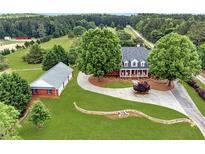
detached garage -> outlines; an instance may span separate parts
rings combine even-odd
[[[64,64],[64,63],[61,62],[57,64],[45,73],[31,84],[31,88],[33,96],[60,96],[61,93],[72,77],[72,75],[73,69]]]

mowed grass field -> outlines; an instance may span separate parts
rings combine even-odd
[[[29,48],[25,49],[21,49],[16,52],[6,56],[6,59],[8,63],[9,67],[11,70],[16,72],[19,73],[19,74],[30,82],[31,82],[36,79],[37,79],[37,77],[41,75],[43,72],[41,69],[41,64],[29,64],[23,61],[22,57],[28,53],[29,49]],[[53,39],[47,42],[40,44],[43,49],[47,50],[51,49],[54,45],[60,45],[67,51],[68,51],[73,42],[77,40],[75,38],[71,39],[66,36],[64,36],[62,37]],[[31,70],[28,70],[29,69]]]
[[[86,91],[80,88],[77,83],[76,78],[79,71],[75,70],[74,76],[65,89],[60,97],[56,99],[47,99],[43,98],[41,99],[49,109],[51,111],[52,117],[45,125],[42,129],[38,129],[27,119],[22,123],[22,127],[20,130],[20,136],[24,139],[84,139],[204,139],[197,127],[192,127],[188,124],[183,123],[179,124],[169,125],[158,124],[143,118],[130,118],[117,120],[113,120],[100,116],[96,116],[88,115],[78,112],[74,107],[73,102],[75,102],[81,107],[90,110],[109,111],[125,109],[134,109],[139,110],[147,114],[158,118],[167,119],[180,118],[185,116],[173,110],[166,108],[153,105],[146,104],[128,101]]]
[[[55,99],[49,99],[43,98],[41,99],[49,109],[52,115],[52,117],[45,125],[42,129],[38,129],[29,122],[28,118],[23,121],[22,126],[19,131],[20,135],[23,139],[204,139],[201,133],[197,127],[192,127],[188,124],[182,123],[184,124],[164,125],[155,123],[143,118],[131,118],[116,120],[107,119],[106,117],[86,115],[76,111],[72,103],[75,102],[81,107],[90,110],[109,111],[127,109],[134,109],[139,110],[147,114],[158,118],[167,119],[180,118],[185,116],[173,110],[158,106],[134,102],[119,99],[86,91],[79,87],[76,80],[78,72],[79,71],[75,69],[73,78],[65,89],[60,97]],[[41,65],[31,65],[23,62],[22,57],[24,55],[28,52],[28,49],[24,49],[7,56],[7,60],[11,69],[14,70],[29,82],[31,82],[39,77],[43,72],[41,69],[33,70],[32,69],[41,68]],[[67,51],[75,39],[69,39],[66,37],[61,37],[42,44],[42,48],[48,49],[52,48],[56,44],[62,45]],[[32,70],[25,70],[26,69],[30,69]]]

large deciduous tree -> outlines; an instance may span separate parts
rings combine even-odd
[[[15,107],[21,113],[25,110],[31,98],[31,92],[30,87],[27,81],[22,78],[16,73],[9,74],[5,73],[1,75],[0,76],[0,101],[5,103],[6,104],[11,105]]]
[[[171,81],[172,81],[178,78],[182,80],[186,80],[191,79],[192,75],[196,75],[200,70],[201,66],[200,65],[201,63],[199,59],[195,45],[190,41],[188,37],[180,35],[176,33],[170,33],[162,38],[156,43],[154,48],[149,57],[148,58],[149,68],[149,72],[154,75],[160,78],[161,79],[168,79],[169,81],[169,85],[171,85]]]
[[[43,70],[48,70],[58,63],[61,62],[66,63],[64,64],[68,64],[67,55],[67,54],[62,46],[58,45],[55,45],[46,55],[43,60]]]
[[[20,138],[17,133],[16,128],[20,126],[18,123],[19,112],[12,106],[4,104],[5,103],[0,102],[0,140],[3,139],[20,139]]]
[[[116,34],[105,28],[102,29],[98,28],[96,29],[92,29],[87,32],[82,36],[82,41],[81,39],[79,50],[80,52],[78,62],[78,66],[81,71],[86,73],[87,74],[93,74],[94,76],[101,77],[107,73],[120,69],[121,65],[121,50],[120,41]]]

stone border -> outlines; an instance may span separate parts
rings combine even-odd
[[[79,112],[91,115],[99,115],[109,117],[107,118],[118,119],[132,117],[142,117],[147,119],[151,121],[156,123],[165,124],[169,125],[179,123],[189,123],[192,127],[196,125],[195,124],[191,119],[185,118],[180,118],[168,120],[161,119],[150,116],[142,112],[136,110],[130,109],[115,111],[94,111],[86,110],[82,108],[80,108],[75,102],[73,103],[77,111],[79,111]]]

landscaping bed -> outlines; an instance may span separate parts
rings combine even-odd
[[[123,88],[132,87],[133,85],[132,80],[145,81],[147,81],[151,88],[152,89],[158,90],[161,91],[166,91],[170,90],[174,88],[173,86],[168,86],[168,81],[153,79],[155,78],[129,78],[111,77],[104,77],[99,80],[97,77],[92,76],[89,78],[89,82],[96,86],[110,88]]]

